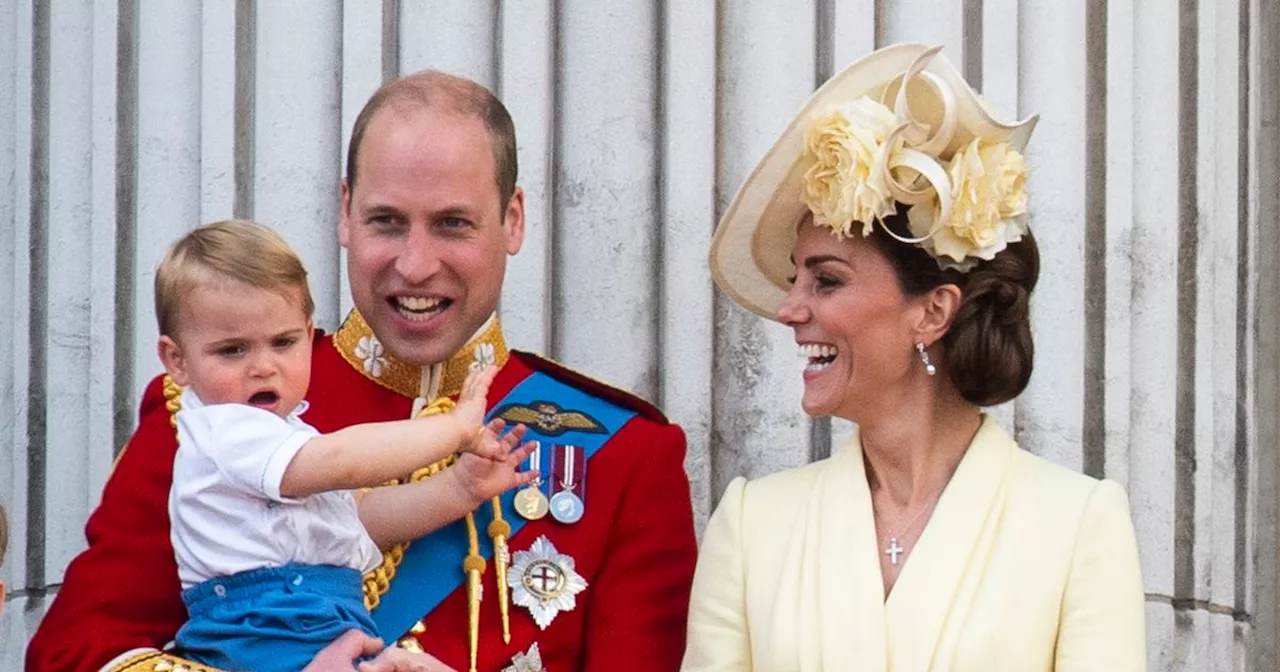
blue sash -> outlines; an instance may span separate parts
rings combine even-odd
[[[459,520],[410,544],[388,590],[372,614],[380,636],[387,642],[394,642],[410,629],[418,620],[436,608],[445,598],[465,583],[465,575],[460,566],[468,551],[465,521]],[[561,410],[580,414],[593,422],[593,428],[542,431],[533,423],[527,423],[526,440],[540,441],[541,470],[545,478],[551,464],[553,444],[570,444],[582,447],[587,461],[637,414],[570,386],[540,372],[534,372],[511,390],[509,394],[492,407],[490,417],[514,406],[527,408],[550,404]],[[475,521],[480,534],[479,545],[481,555],[490,563],[485,573],[486,590],[493,581],[493,546],[485,531],[492,518],[492,507],[485,505],[475,512]],[[501,496],[503,518],[511,524],[513,538],[528,521],[516,513],[513,504],[515,490]],[[585,501],[589,511],[590,495],[586,493]]]

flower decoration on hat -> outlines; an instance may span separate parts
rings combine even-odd
[[[957,142],[956,96],[950,85],[941,77],[923,69],[938,51],[933,48],[921,54],[897,83],[892,109],[885,102],[895,88],[886,86],[879,101],[866,96],[818,111],[805,132],[803,160],[809,163],[804,173],[801,200],[812,214],[816,225],[828,227],[838,238],[870,234],[877,223],[887,234],[904,243],[919,245],[936,259],[941,267],[967,272],[982,260],[988,260],[1027,233],[1026,165],[1023,156],[1007,137],[975,137],[967,142]],[[908,89],[926,86],[941,115],[931,124],[916,118],[908,103]],[[897,212],[897,203],[908,205],[909,237],[898,234],[885,225],[885,219]]]

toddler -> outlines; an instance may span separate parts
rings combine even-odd
[[[516,471],[533,446],[514,449],[524,432],[522,425],[502,436],[503,422],[483,424],[487,393],[497,368],[470,372],[454,411],[420,419],[358,425],[321,435],[303,420],[310,377],[313,305],[302,263],[281,238],[261,225],[235,220],[201,226],[170,247],[155,275],[156,308],[160,331],[158,353],[170,378],[183,388],[177,418],[178,446],[169,501],[172,540],[189,619],[175,637],[182,656],[226,670],[298,670],[346,630],[355,629],[377,636],[362,597],[361,576],[381,564],[380,548],[412,540],[466,513],[436,479],[360,492],[462,451],[494,461],[470,490],[486,498],[532,481],[536,474]]]

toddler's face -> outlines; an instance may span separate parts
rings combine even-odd
[[[313,326],[302,310],[301,292],[296,289],[286,290],[288,298],[280,293],[236,282],[229,282],[221,285],[197,288],[182,305],[175,340],[162,336],[159,348],[168,373],[178,385],[190,386],[205,404],[240,403],[262,408],[284,418],[303,400],[309,385]]]

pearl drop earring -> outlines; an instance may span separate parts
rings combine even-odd
[[[928,353],[923,342],[916,342],[915,347],[925,368],[926,372],[929,376],[934,376],[937,371],[936,366],[931,361]]]

